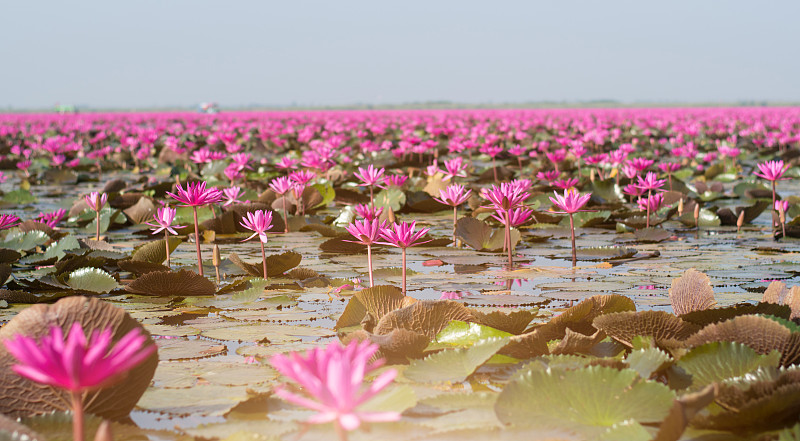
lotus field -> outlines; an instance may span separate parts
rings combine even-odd
[[[740,108],[280,112],[203,114],[171,113],[1,114],[0,124],[0,433],[7,439],[96,440],[635,440],[800,440],[800,120],[800,108]]]

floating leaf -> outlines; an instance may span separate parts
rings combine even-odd
[[[600,246],[602,247],[579,248],[577,249],[576,256],[578,260],[589,261],[595,261],[619,259],[632,257],[638,252],[636,249],[616,246]]]
[[[634,232],[634,236],[635,236],[638,242],[647,243],[656,243],[661,242],[670,238],[672,233],[662,228],[657,228],[651,227],[649,228],[639,229]]]
[[[53,305],[39,304],[26,308],[0,329],[0,342],[19,333],[37,339],[50,332],[50,326],[59,326],[66,333],[73,323],[80,322],[87,334],[111,327],[113,334],[112,339],[116,341],[135,328],[141,329],[149,344],[153,344],[148,332],[122,309],[94,297],[71,296],[60,300]],[[69,391],[35,383],[16,374],[11,367],[17,360],[8,353],[4,346],[0,344],[0,413],[10,416],[19,417],[69,409]],[[103,389],[87,392],[84,398],[87,413],[93,413],[109,419],[126,418],[148,386],[158,363],[158,354],[154,354],[129,372],[126,380]]]
[[[389,312],[379,320],[373,333],[380,334],[387,334],[394,329],[403,328],[423,334],[433,339],[451,320],[474,321],[474,317],[466,307],[459,302],[448,300],[435,301],[429,300],[427,301],[419,301],[408,306]]]
[[[532,319],[537,316],[538,310],[534,308],[533,310],[525,310],[507,311],[497,310],[486,313],[474,309],[470,309],[474,317],[483,325],[513,334],[517,335],[523,333],[530,323]]]
[[[36,202],[37,198],[28,190],[20,189],[16,189],[3,194],[2,202],[6,204],[13,205],[21,205],[30,204]]]
[[[119,287],[118,282],[110,275],[104,271],[97,268],[88,267],[81,268],[70,273],[69,277],[66,283],[75,290],[82,291],[88,291],[96,293],[107,293]]]
[[[573,214],[573,220],[575,228],[589,227],[601,223],[609,218],[612,213],[609,211],[587,211],[583,212],[580,212]],[[570,223],[569,216],[565,216],[559,223],[560,226],[565,227],[569,227]]]
[[[126,286],[125,290],[139,294],[157,296],[205,296],[215,294],[216,290],[215,284],[205,277],[188,270],[181,270],[177,272],[160,271],[150,272],[141,276]]]
[[[0,243],[0,247],[13,250],[26,251],[31,250],[36,247],[43,245],[49,241],[50,241],[50,237],[44,232],[40,231],[31,231],[27,232],[13,232],[7,235],[4,240]]]
[[[645,349],[636,349],[630,352],[624,360],[627,365],[638,373],[645,380],[650,378],[652,374],[660,370],[665,363],[672,361],[672,358],[665,352],[657,348],[647,348]]]
[[[411,365],[404,371],[404,376],[412,381],[423,382],[459,382],[463,381],[504,346],[508,342],[507,338],[489,338],[478,342],[467,348],[461,348],[447,349],[428,356],[421,360],[412,361]]]
[[[389,187],[389,188],[382,190],[374,196],[374,203],[376,207],[391,208],[392,211],[397,212],[406,204],[406,195],[402,190],[396,187]]]
[[[148,243],[136,249],[132,255],[131,260],[138,261],[144,261],[161,264],[167,259],[166,248],[166,243],[165,239],[159,239]],[[175,237],[169,237],[169,250],[171,254],[183,240],[181,238]]]
[[[504,248],[505,232],[504,228],[494,229],[486,223],[480,220],[469,217],[463,217],[457,221],[456,228],[456,237],[475,250],[494,251],[502,250]],[[516,246],[522,236],[517,229],[511,229],[512,247]]]
[[[279,276],[300,264],[303,255],[293,251],[287,251],[281,254],[267,256],[267,273],[269,277],[274,277]],[[228,257],[229,260],[248,274],[257,277],[263,277],[263,261],[256,264],[252,264],[245,262],[235,253],[231,253]]]
[[[511,334],[497,329],[475,323],[453,320],[441,331],[435,336],[435,341],[441,344],[457,346],[469,346],[474,344],[479,341],[489,338],[502,338],[511,336]]]
[[[761,367],[777,367],[780,359],[781,354],[777,351],[771,352],[767,355],[760,355],[753,349],[741,343],[729,342],[712,342],[693,348],[677,361],[677,365],[692,375],[692,386],[697,387],[702,387],[712,383],[747,374]]]
[[[358,325],[364,318],[368,312],[376,322],[389,312],[398,309],[408,306],[418,301],[412,297],[404,295],[399,288],[389,285],[378,285],[358,292],[349,300],[344,311],[339,318],[335,326],[336,329]]]
[[[652,311],[624,312],[605,314],[596,318],[593,323],[596,328],[604,331],[611,337],[631,348],[633,339],[638,336],[646,336],[653,337],[656,342],[673,339],[678,340],[684,340],[697,331],[698,327],[664,311]]]
[[[711,308],[716,304],[713,289],[710,284],[708,276],[691,268],[686,271],[682,276],[674,280],[669,291],[670,302],[676,315],[682,315],[691,312]]]
[[[501,422],[523,427],[554,428],[566,427],[592,437],[597,436],[616,424],[631,420],[641,423],[659,422],[667,415],[675,396],[667,386],[659,383],[640,380],[637,372],[630,369],[620,370],[599,365],[574,370],[550,369],[531,369],[516,376],[500,394],[495,409]]]

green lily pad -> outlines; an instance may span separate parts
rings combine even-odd
[[[513,334],[475,323],[453,320],[442,330],[435,336],[435,341],[441,344],[455,346],[470,346],[482,340],[489,338],[498,338],[509,337]]]
[[[39,246],[43,245],[49,241],[50,237],[43,231],[33,230],[35,231],[21,232],[13,232],[7,235],[2,243],[0,243],[0,247],[14,250],[27,251]]]
[[[665,418],[676,396],[665,384],[649,381],[641,381],[638,373],[631,369],[620,370],[601,366],[592,366],[575,370],[551,369],[532,369],[519,375],[507,385],[499,397],[494,409],[502,423],[525,427],[550,428],[566,427],[595,438],[615,425],[631,420],[641,423],[655,423]]]
[[[88,291],[98,293],[107,293],[119,287],[118,282],[110,275],[101,269],[90,267],[84,267],[70,273],[69,278],[66,283],[72,288],[79,291]]]
[[[467,348],[461,348],[447,349],[431,355],[421,360],[414,360],[404,372],[405,377],[413,381],[430,383],[437,382],[460,382],[466,380],[476,369],[487,361],[508,342],[508,338],[490,338],[478,342]]]
[[[698,388],[716,382],[744,375],[756,370],[760,367],[777,367],[781,358],[780,352],[773,351],[766,355],[760,355],[753,349],[743,344],[734,342],[712,342],[694,348],[678,360],[677,365],[687,372],[692,375],[692,386]]]
[[[138,261],[145,261],[159,264],[165,261],[167,257],[166,250],[166,243],[165,239],[155,240],[156,241],[149,242],[135,250],[132,255],[131,260]],[[182,239],[175,237],[169,237],[169,250],[171,254],[174,251],[182,241]]]

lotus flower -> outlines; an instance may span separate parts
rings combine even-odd
[[[169,234],[178,235],[177,231],[173,228],[172,223],[176,215],[177,210],[168,206],[158,208],[156,213],[153,216],[157,224],[146,223],[154,228],[152,234],[156,234],[164,230],[166,253],[166,266],[170,268],[170,257]]]
[[[371,251],[372,245],[376,243],[380,237],[380,231],[387,226],[384,221],[378,221],[377,216],[370,219],[365,219],[360,222],[357,220],[347,226],[346,230],[358,240],[356,241],[346,241],[348,242],[359,243],[367,246],[368,262],[368,267],[370,287],[374,286],[373,271]]]
[[[245,216],[241,223],[243,227],[254,232],[254,233],[243,241],[247,241],[257,236],[259,237],[261,248],[263,271],[263,276],[266,280],[268,276],[267,267],[267,263],[264,244],[267,243],[267,231],[272,228],[272,211],[257,210],[254,212],[248,212]]]
[[[8,229],[14,227],[20,223],[20,218],[14,215],[8,214],[0,214],[0,230]]]
[[[551,202],[565,213],[569,215],[570,220],[572,255],[572,266],[575,267],[577,263],[577,258],[575,242],[575,232],[573,215],[580,210],[588,202],[591,197],[591,193],[582,195],[576,190],[573,189],[569,190],[565,190],[563,196],[555,192],[555,198],[550,197]]]
[[[772,194],[772,205],[774,209],[776,201],[776,182],[783,179],[783,175],[788,169],[782,160],[775,161],[765,161],[767,162],[756,164],[760,172],[754,172],[755,175],[767,180],[771,182]]]
[[[199,226],[197,212],[197,207],[218,202],[222,199],[222,192],[215,188],[206,188],[207,183],[203,181],[198,183],[188,184],[185,190],[178,184],[176,193],[167,192],[167,195],[180,202],[185,206],[191,206],[193,209],[193,213],[198,272],[203,277],[202,257],[200,245]]]
[[[345,438],[344,431],[356,430],[364,422],[398,421],[401,415],[396,412],[374,412],[362,411],[358,408],[368,401],[392,382],[398,373],[393,368],[382,373],[368,385],[363,384],[365,375],[375,370],[384,363],[383,359],[370,363],[370,360],[378,350],[378,346],[367,341],[361,342],[354,339],[345,348],[338,342],[331,342],[324,348],[315,348],[302,355],[296,352],[274,355],[270,360],[271,365],[285,376],[302,386],[302,395],[291,391],[285,386],[278,386],[274,391],[276,395],[292,403],[319,412],[307,421],[312,424],[334,422],[341,439]]]
[[[285,197],[282,204],[284,219],[285,228],[284,233],[289,233],[289,224],[286,207],[288,203],[285,196],[288,192],[292,190],[294,186],[294,184],[289,177],[279,177],[272,180],[269,185],[270,189],[278,195]]]
[[[429,229],[425,228],[415,231],[415,226],[416,222],[412,221],[410,224],[404,222],[400,224],[396,223],[390,226],[381,229],[380,236],[387,242],[375,242],[381,244],[396,247],[401,249],[402,253],[402,292],[406,294],[406,252],[407,248],[430,242],[430,240],[423,241],[419,240],[428,233]]]
[[[19,334],[3,342],[8,352],[20,362],[12,367],[17,374],[35,382],[68,390],[71,394],[71,404],[73,412],[73,440],[80,441],[84,438],[82,393],[87,390],[105,387],[125,373],[144,361],[156,351],[155,345],[145,345],[147,339],[137,327],[124,336],[112,347],[112,331],[109,327],[101,332],[95,331],[88,340],[80,323],[74,322],[65,339],[60,326],[51,326],[50,333],[38,340]]]
[[[108,199],[108,195],[104,193],[93,192],[88,195],[84,196],[84,198],[89,208],[96,212],[96,240],[99,241],[100,239],[100,212],[103,207],[106,203]]]
[[[223,196],[224,194],[225,200],[223,206],[227,206],[231,205],[235,203],[240,203],[242,202],[239,198],[244,195],[244,191],[240,187],[236,186],[232,186],[222,190]]]
[[[374,187],[379,185],[383,182],[383,178],[385,170],[384,168],[377,169],[371,164],[366,168],[358,168],[358,171],[353,174],[363,182],[358,185],[369,187],[370,193],[370,202],[374,207]]]

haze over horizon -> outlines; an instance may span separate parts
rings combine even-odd
[[[187,107],[212,100],[224,107],[389,105],[418,102],[493,103],[616,101],[625,102],[704,103],[727,102],[800,102],[800,58],[795,56],[800,30],[793,21],[800,15],[800,2],[680,1],[664,4],[646,4],[632,1],[531,3],[520,1],[486,2],[407,2],[392,5],[365,1],[268,3],[251,0],[224,3],[182,0],[127,3],[90,0],[76,4],[51,1],[10,3],[0,6],[3,16],[11,18],[0,29],[0,54],[6,65],[0,71],[0,109],[50,109],[57,103],[99,108]]]

